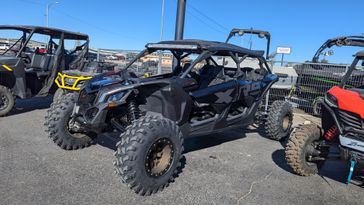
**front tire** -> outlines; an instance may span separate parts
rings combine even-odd
[[[89,146],[94,143],[95,133],[78,132],[72,131],[70,123],[77,123],[72,121],[71,120],[71,116],[75,103],[77,94],[73,93],[69,93],[62,98],[52,103],[52,104],[46,115],[45,120],[45,125],[49,136],[57,145],[63,149],[68,150],[75,150],[84,148]]]
[[[302,125],[295,129],[295,130],[290,137],[285,150],[286,158],[287,163],[293,170],[296,174],[303,176],[310,176],[318,173],[319,169],[321,168],[324,163],[329,151],[322,148],[321,149],[319,144],[321,137],[321,129],[317,125],[311,124],[309,125]],[[312,160],[315,158],[322,158],[318,160]]]
[[[149,112],[146,115],[141,117],[128,127],[125,132],[121,134],[121,141],[117,145],[117,151],[115,152],[116,160],[114,164],[123,182],[127,184],[129,188],[139,195],[149,195],[162,190],[172,182],[176,176],[181,165],[181,161],[183,149],[183,136],[177,124],[169,119],[162,117],[160,114]]]
[[[265,123],[265,132],[267,137],[274,140],[281,140],[289,136],[290,133],[292,128],[293,120],[293,110],[291,104],[285,101],[274,101],[268,110],[268,114]]]
[[[15,104],[15,96],[10,88],[0,85],[0,117],[4,116],[10,112],[13,108]]]
[[[59,88],[58,88],[54,94],[53,97],[53,102],[54,102],[62,98],[66,93],[63,89]]]

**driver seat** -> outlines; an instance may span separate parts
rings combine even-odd
[[[208,87],[214,80],[218,75],[221,71],[222,73],[222,67],[218,66],[208,65],[206,65],[202,67],[199,74],[200,78],[200,82],[199,80],[200,85],[199,87],[200,89]]]

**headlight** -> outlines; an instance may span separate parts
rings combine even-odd
[[[97,102],[100,103],[117,102],[121,100],[124,95],[124,91],[122,91],[115,93],[107,95],[109,94],[106,93],[102,93],[104,94],[99,95]]]
[[[326,93],[325,98],[325,102],[329,104],[329,105],[333,107],[337,107],[338,105],[337,98],[331,94],[330,93]]]
[[[116,101],[114,102],[119,101],[120,101],[123,96],[124,96],[124,92],[118,92],[120,93],[116,93],[112,95],[110,95],[107,99],[107,101],[109,102]]]

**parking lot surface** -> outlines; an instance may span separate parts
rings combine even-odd
[[[135,194],[128,189],[114,172],[112,163],[114,159],[115,139],[109,136],[100,136],[97,144],[86,149],[75,151],[65,151],[56,146],[47,136],[43,126],[44,116],[50,99],[31,99],[31,100],[18,102],[17,109],[12,115],[0,119],[0,204],[150,204],[303,204],[364,204],[364,181],[357,172],[354,177],[355,181],[348,188],[345,183],[348,168],[346,164],[336,161],[328,161],[319,175],[308,177],[301,177],[293,174],[284,161],[284,149],[282,143],[266,139],[253,127],[213,135],[185,140],[185,166],[177,180],[162,192],[148,197],[142,197]]]

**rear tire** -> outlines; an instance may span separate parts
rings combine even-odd
[[[46,115],[45,120],[45,125],[47,129],[48,136],[61,148],[67,150],[75,150],[84,148],[89,146],[94,143],[95,133],[89,133],[71,132],[69,128],[68,128],[70,120],[71,115],[75,104],[76,98],[76,93],[69,93],[63,97],[52,103],[52,104]]]
[[[177,124],[169,119],[162,117],[160,114],[149,112],[146,115],[141,117],[128,127],[125,132],[121,134],[121,141],[117,145],[117,151],[115,152],[116,160],[114,163],[117,171],[121,177],[123,182],[127,184],[129,188],[139,195],[149,195],[161,191],[171,183],[177,175],[180,167],[183,149],[183,136]]]
[[[285,101],[274,101],[268,110],[268,113],[265,124],[265,133],[268,138],[275,140],[281,140],[289,136],[290,132],[291,132],[293,121],[293,110],[291,104]]]
[[[303,176],[310,176],[318,173],[319,169],[321,168],[325,161],[318,161],[317,163],[308,161],[307,157],[307,153],[309,150],[312,143],[318,142],[321,138],[321,129],[317,125],[311,124],[309,125],[302,125],[295,129],[295,130],[290,137],[285,150],[286,160],[288,164],[293,170],[297,174]],[[327,155],[321,157],[327,158]]]
[[[15,104],[15,96],[11,89],[7,87],[0,85],[0,117],[4,116],[10,112],[13,108]]]

